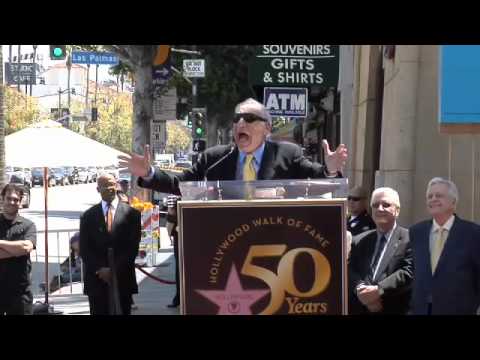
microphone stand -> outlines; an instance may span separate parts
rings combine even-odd
[[[111,271],[111,282],[108,286],[109,290],[109,311],[110,315],[121,315],[122,313],[120,302],[119,292],[118,287],[118,281],[116,273],[116,269],[114,259],[114,255],[113,248],[108,248],[108,264]]]
[[[205,201],[208,200],[208,191],[207,182],[208,182],[207,178],[208,172],[217,166],[233,153],[235,149],[235,145],[232,145],[230,151],[209,167],[205,170],[204,177],[204,185],[206,189],[204,199]],[[222,196],[221,193],[222,191],[220,187],[220,182],[221,181],[217,180],[217,187],[219,190],[219,200],[222,200]]]

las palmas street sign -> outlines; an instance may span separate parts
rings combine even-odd
[[[118,56],[113,53],[105,52],[96,52],[76,51],[72,51],[72,63],[82,64],[115,65],[119,64],[119,60]]]

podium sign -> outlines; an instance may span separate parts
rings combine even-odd
[[[178,203],[180,226],[181,314],[210,314],[233,315],[261,314],[310,315],[347,314],[347,302],[345,223],[346,203],[344,199],[286,199],[280,200],[242,200],[182,201]]]

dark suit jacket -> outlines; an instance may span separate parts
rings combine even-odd
[[[191,169],[185,170],[182,175],[174,176],[170,175],[160,169],[155,169],[155,173],[153,177],[149,182],[142,178],[137,179],[139,186],[149,188],[159,192],[172,193],[180,195],[179,184],[180,181],[190,181],[217,180],[235,180],[239,152],[238,148],[231,145],[220,145],[205,150]],[[324,166],[320,164],[311,162],[303,156],[301,148],[296,144],[284,142],[276,142],[266,141],[263,156],[257,178],[258,180],[291,179],[324,178]],[[221,160],[217,165],[214,164]]]
[[[119,201],[112,224],[112,232],[108,234],[101,203],[93,206],[84,213],[80,220],[80,255],[84,264],[85,294],[92,295],[99,295],[108,290],[107,284],[94,273],[101,267],[108,267],[108,248],[112,247],[114,251],[114,258],[120,295],[130,294],[138,292],[135,273],[135,259],[137,255],[141,236],[141,216],[139,211],[124,203]]]
[[[432,303],[432,314],[475,314],[480,304],[480,227],[476,224],[463,220],[456,216],[440,257],[434,274],[432,276],[430,256],[429,239],[433,220],[424,221],[414,225],[410,229],[410,237],[413,249],[415,272],[415,277],[413,285],[412,304],[412,313],[421,315],[428,313],[428,302]]]
[[[368,213],[369,212],[365,211],[364,212],[355,218],[356,219],[351,220],[351,215],[347,220],[347,230],[350,231],[353,236],[355,236],[361,233],[365,232],[369,230],[376,229],[376,225],[372,218]]]
[[[362,282],[372,285],[378,285],[382,299],[384,314],[404,314],[408,311],[411,292],[411,285],[413,277],[413,266],[412,249],[410,244],[408,230],[397,225],[386,248],[384,256],[380,263],[376,278],[372,278],[371,269],[370,265],[373,258],[377,240],[377,231],[373,230],[360,234],[353,238],[351,252],[349,262],[349,274],[350,314],[356,314],[369,313],[368,309],[359,301],[356,292],[356,287]]]

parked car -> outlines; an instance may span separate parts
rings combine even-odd
[[[56,184],[56,185],[60,185],[63,186],[68,184],[68,176],[64,168],[59,167],[57,168],[52,168],[52,172],[53,172]]]
[[[42,167],[35,167],[37,168],[32,168],[32,186],[33,188],[36,184],[37,185],[43,186],[44,182],[44,178],[43,176],[44,172],[44,168]],[[48,186],[54,186],[56,185],[56,181],[54,175],[54,174],[50,168],[48,171]]]
[[[86,183],[90,182],[91,177],[87,167],[78,167],[78,178],[80,183]]]
[[[123,170],[119,171],[119,176],[117,180],[119,183],[123,180],[125,180],[129,182],[129,184],[131,180],[131,176],[132,176],[129,170],[127,169],[128,170]]]
[[[97,168],[93,166],[89,166],[91,167],[88,167],[88,171],[90,172],[90,176],[91,182],[96,182],[97,180],[98,173],[97,172]]]
[[[70,166],[64,166],[63,168],[65,171],[67,175],[69,185],[70,184],[78,184],[79,180],[78,179],[78,170],[76,167]]]
[[[154,161],[154,165],[162,168],[168,168],[172,166],[172,164],[169,160],[163,159],[161,160],[156,160]]]
[[[188,168],[192,167],[192,163],[190,161],[186,160],[180,160],[175,163],[175,167],[182,168]]]
[[[117,180],[119,177],[119,171],[116,166],[111,165],[104,168],[104,172],[113,175]]]
[[[6,182],[10,182],[11,177],[15,177],[15,183],[30,184],[30,177],[25,176],[24,168],[20,167],[16,167],[6,166],[5,169]]]
[[[25,184],[20,178],[15,175],[13,175],[8,182],[17,184],[23,187],[24,193],[24,197],[23,195],[21,206],[23,208],[29,208],[31,199],[30,189],[30,185],[29,184]]]

